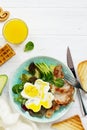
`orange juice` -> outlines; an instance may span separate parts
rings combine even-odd
[[[15,44],[19,44],[23,42],[26,38],[28,34],[28,28],[26,24],[23,20],[15,18],[13,19],[12,19],[6,22],[4,26],[3,27],[3,35],[6,40],[11,43]]]

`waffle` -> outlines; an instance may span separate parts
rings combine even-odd
[[[4,46],[0,48],[0,66],[3,64],[13,56],[15,55],[15,51],[13,50],[9,44],[5,44]]]

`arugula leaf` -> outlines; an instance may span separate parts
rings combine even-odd
[[[25,45],[24,52],[29,51],[34,49],[34,43],[30,41]]]

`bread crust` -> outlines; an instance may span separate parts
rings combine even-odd
[[[79,115],[75,115],[73,116],[68,118],[62,121],[58,122],[52,124],[52,127],[55,128],[59,130],[66,130],[64,129],[71,130],[85,130],[83,126],[80,118]]]
[[[80,62],[77,67],[77,69],[78,77],[82,86],[82,87],[86,92],[87,90],[87,60]]]

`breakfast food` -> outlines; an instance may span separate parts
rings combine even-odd
[[[0,6],[0,22],[2,22],[8,19],[8,18],[10,14],[8,11],[3,11],[3,10]]]
[[[44,62],[39,63],[35,62],[36,63],[32,62],[30,64],[26,66],[25,70],[23,72],[19,77],[19,78],[21,81],[22,82],[13,85],[12,87],[12,91],[14,96],[14,100],[15,102],[20,104],[22,110],[26,111],[32,116],[38,117],[42,117],[44,116],[47,118],[51,118],[55,111],[59,110],[62,107],[64,107],[68,105],[72,102],[73,102],[74,87],[67,82],[64,78],[64,74],[63,70],[62,65],[58,64],[60,65],[49,65]],[[53,66],[52,68],[50,67]]]
[[[79,63],[77,68],[78,76],[80,80],[80,82],[82,86],[82,87],[87,93],[87,61],[83,61]]]
[[[0,66],[3,64],[13,56],[15,55],[15,51],[13,50],[9,44],[5,44],[4,46],[0,48]]]
[[[83,126],[80,118],[79,115],[75,115],[71,117],[62,121],[55,123],[52,124],[52,128],[55,128],[59,130],[66,130],[64,129],[69,130],[85,130]]]
[[[1,95],[4,88],[7,82],[8,76],[4,74],[0,75],[0,95]]]
[[[12,18],[14,19],[9,20],[4,24],[2,32],[5,39],[9,42],[13,44],[19,44],[23,42],[27,37],[28,33],[28,28],[26,24],[23,20],[16,18]]]

